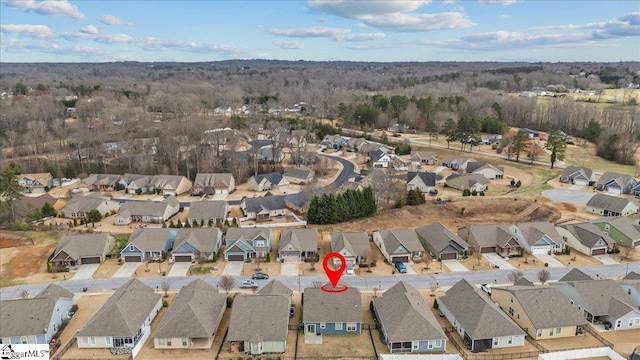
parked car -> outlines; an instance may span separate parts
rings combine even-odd
[[[290,308],[290,312],[289,317],[292,318],[294,317],[296,306],[295,304],[292,304]]]
[[[481,290],[487,293],[487,294],[491,295],[491,286],[488,284],[481,284]]]
[[[353,265],[347,265],[346,270],[346,274],[349,275],[354,275],[354,270]]]
[[[402,274],[407,273],[407,269],[404,263],[402,262],[396,262],[394,265],[398,272]]]
[[[269,279],[269,275],[261,272],[260,272],[253,274],[252,277],[253,280],[258,280]]]
[[[250,280],[243,280],[240,287],[243,288],[257,288],[257,284],[254,281]]]

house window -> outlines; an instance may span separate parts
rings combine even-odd
[[[434,341],[435,343],[434,347],[438,348],[442,347],[442,340],[436,340]]]
[[[512,317],[514,314],[514,309],[511,307],[509,307],[509,313]]]
[[[356,331],[357,330],[357,326],[356,323],[347,323],[346,326],[346,330],[352,332]]]
[[[621,326],[621,320],[617,320],[616,323],[616,328],[620,328]]]
[[[561,333],[561,329],[562,328],[558,327],[555,332],[556,334],[560,334]]]
[[[36,337],[35,335],[31,335],[30,337],[29,335],[29,341],[27,341],[31,344],[36,344],[37,342]]]
[[[165,345],[166,343],[165,339],[163,338],[159,338],[158,341],[159,345]]]
[[[172,346],[172,341],[169,337],[169,339],[167,339],[167,346]]]
[[[513,342],[513,336],[509,336],[508,339],[508,344],[512,344]]]
[[[129,245],[129,251],[135,251],[134,245]]]
[[[499,345],[497,344],[499,343],[497,338],[494,338],[493,345],[495,346]]]
[[[342,330],[343,328],[343,323],[335,323],[335,330]]]
[[[106,345],[112,346],[111,345],[111,337],[106,337]]]
[[[542,330],[540,329],[538,330],[537,331],[537,337],[541,337],[542,335]]]
[[[326,329],[326,323],[320,323],[320,329]]]
[[[21,336],[20,338],[20,342],[23,344],[27,344],[28,343],[27,338],[26,336]]]
[[[91,337],[90,339],[91,345],[95,345],[96,343],[96,339],[95,337]]]
[[[519,312],[517,315],[517,319],[520,319],[520,315]]]
[[[419,342],[417,341],[412,341],[412,345],[411,346],[412,350],[419,350]]]
[[[510,298],[510,302],[513,303],[514,301],[514,299],[512,295]]]
[[[265,247],[265,241],[263,240],[256,240],[255,243],[255,247]]]
[[[88,337],[82,337],[81,340],[82,338],[82,343],[84,344],[88,344],[89,342]]]
[[[570,304],[573,305],[574,305],[574,301],[572,300],[570,300]]]
[[[434,345],[433,346],[433,341],[428,341],[428,349],[433,349]]]
[[[553,333],[553,328],[550,328],[549,331],[549,336],[553,336],[554,332]]]
[[[186,338],[182,338],[182,346],[187,346],[187,340]]]

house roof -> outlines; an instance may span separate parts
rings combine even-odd
[[[228,341],[249,341],[253,342],[270,341],[286,341],[288,333],[289,311],[289,299],[281,295],[237,295],[233,302],[231,315],[227,337]]]
[[[181,288],[179,292],[171,303],[166,314],[159,325],[154,335],[155,338],[206,338],[210,337],[216,333],[224,310],[227,304],[227,295],[217,292],[217,290],[200,279],[197,279]]]
[[[524,277],[520,277],[514,284],[514,285],[519,286],[534,286],[534,284],[530,281]]]
[[[272,147],[266,146],[268,147],[263,147],[258,150],[258,156],[263,158],[267,158],[267,159],[276,157],[281,155],[282,154],[282,150],[280,149],[276,149],[275,152],[276,155],[274,155],[274,148]]]
[[[286,208],[284,197],[280,196],[266,196],[260,197],[250,198],[246,197],[242,200],[246,207],[246,212],[253,212],[258,213],[262,211],[268,211],[282,209]]]
[[[49,181],[49,179],[52,175],[49,173],[30,173],[26,174],[22,174],[18,176],[18,181],[22,180],[23,179],[28,179],[35,182],[36,181],[43,185],[43,186],[47,186]]]
[[[481,170],[488,169],[492,170],[498,173],[504,173],[504,168],[501,166],[495,166],[489,163],[481,162],[469,162],[467,165],[466,169],[467,173],[475,173]]]
[[[425,151],[412,151],[411,155],[412,159],[414,157],[416,157],[420,159],[426,159],[437,158],[437,156],[435,152]]]
[[[413,229],[393,229],[391,230],[380,230],[379,232],[383,242],[385,245],[385,249],[390,253],[400,246],[403,246],[408,252],[414,252],[425,251],[416,233]]]
[[[44,204],[48,203],[52,206],[54,206],[58,200],[58,199],[47,193],[36,196],[24,196],[21,198],[13,201],[16,212],[25,213],[33,209],[41,209]]]
[[[581,174],[586,180],[590,180],[592,178],[593,174],[593,170],[589,168],[583,167],[571,166],[567,166],[563,171],[561,177],[569,178],[570,177],[574,177],[578,174]]]
[[[151,179],[149,185],[154,188],[158,188],[162,189],[169,188],[175,190],[183,180],[187,180],[190,184],[192,182],[185,177],[178,175],[154,175]]]
[[[610,172],[604,172],[596,182],[596,185],[604,185],[608,183],[614,182],[623,189],[627,184],[633,180],[633,177],[627,175]]]
[[[4,338],[18,336],[23,336],[45,334],[51,320],[57,300],[57,298],[41,297],[43,298],[20,299],[0,301],[0,332],[0,337]]]
[[[594,280],[590,276],[580,270],[576,268],[573,268],[557,281],[559,282],[579,281],[586,280]]]
[[[617,281],[606,279],[596,280],[592,279],[586,280],[567,282],[561,282],[550,284],[553,286],[567,284],[573,287],[583,300],[586,309],[595,316],[604,315],[608,314],[611,300],[615,297],[619,300],[628,304],[633,304],[633,302]]]
[[[523,335],[526,333],[518,326],[502,311],[492,302],[490,298],[465,279],[462,279],[447,291],[445,296],[438,300],[447,308],[469,336],[473,339],[481,339],[517,335]]]
[[[631,271],[625,275],[626,276],[622,278],[625,280],[640,280],[640,274],[633,271]]]
[[[50,284],[35,296],[35,298],[52,298],[56,299],[61,297],[73,299],[74,297],[74,293],[56,284]]]
[[[427,186],[434,186],[436,185],[437,175],[436,173],[428,172],[408,172],[407,175],[407,182],[409,182],[415,178],[415,177],[419,177],[423,183]]]
[[[469,248],[469,244],[451,231],[438,221],[415,229],[415,232],[428,244],[437,252],[441,252],[449,247],[457,251]]]
[[[567,224],[561,225],[558,227],[565,229],[575,237],[582,245],[592,248],[601,240],[605,241],[607,245],[615,243],[616,242],[596,226],[592,223],[587,222],[585,223],[571,224]]]
[[[313,170],[310,169],[305,167],[298,167],[290,166],[286,168],[285,167],[284,174],[282,175],[298,179],[306,179],[313,175]]]
[[[631,203],[637,207],[639,206],[638,202],[634,199],[629,197],[618,197],[605,194],[595,194],[587,203],[586,205],[594,208],[603,209],[618,213],[621,213],[628,204]]]
[[[318,249],[318,230],[315,228],[304,228],[300,229],[283,229],[281,233],[279,246],[280,250],[286,250],[287,245],[291,245],[295,250],[303,252],[316,252]]]
[[[151,175],[134,174],[126,173],[121,177],[121,181],[123,181],[128,184],[132,183],[130,182],[135,182],[138,187],[143,187],[148,185],[151,179]]]
[[[346,291],[338,293],[332,293],[326,292],[319,288],[308,288],[304,289],[304,300],[303,323],[318,323],[322,322],[326,323],[345,322],[349,322],[362,323],[363,315],[361,305],[361,296],[360,292],[357,288],[351,287]]]
[[[129,238],[128,244],[132,244],[142,251],[156,251],[164,247],[168,239],[175,237],[178,229],[162,228],[142,228],[134,230],[134,231]],[[122,250],[126,250],[126,248]]]
[[[639,310],[627,302],[623,301],[616,297],[612,297],[609,304],[609,308],[607,314],[611,316],[616,319],[618,319],[632,312],[636,312],[636,314],[640,314]]]
[[[228,188],[234,180],[232,173],[198,173],[193,183],[194,186],[210,187],[219,188]]]
[[[337,252],[345,248],[352,254],[356,256],[365,256],[370,250],[368,233],[362,232],[340,232],[331,234],[331,247],[332,251]]]
[[[154,290],[137,279],[131,279],[117,290],[88,322],[84,327],[79,330],[76,336],[122,336],[127,337],[134,336],[144,323],[155,306],[160,302],[162,295],[154,292]]]
[[[121,175],[115,174],[91,174],[86,178],[82,180],[82,184],[90,185],[105,186],[109,186],[114,184],[120,180]]]
[[[155,202],[149,199],[145,201],[128,201],[123,204],[119,209],[118,214],[126,217],[133,216],[141,216],[162,217],[165,213],[168,206],[176,207],[167,199],[160,202]],[[174,197],[171,198],[175,199]]]
[[[591,223],[596,224],[603,223],[607,223],[609,224],[628,237],[633,241],[640,239],[640,227],[630,219],[627,217],[621,216],[616,217],[611,217],[599,219],[592,220]]]
[[[293,292],[285,285],[281,282],[277,280],[272,280],[268,283],[258,291],[258,294],[263,295],[278,295],[291,296]]]
[[[500,224],[485,224],[481,225],[469,225],[468,227],[469,233],[473,235],[479,246],[490,246],[497,245],[500,247],[504,247],[511,239],[515,239],[508,229],[508,228]]]
[[[94,233],[92,234],[64,235],[59,241],[58,245],[53,255],[52,259],[57,257],[62,252],[66,253],[71,259],[77,260],[82,257],[93,256],[100,256],[108,254],[112,250],[114,243],[113,236],[105,233]]]
[[[255,175],[253,177],[256,183],[258,183],[258,184],[264,179],[268,180],[270,183],[274,184],[278,184],[282,181],[283,177],[283,175],[279,173],[275,172],[271,172],[273,173],[270,173]]]
[[[256,239],[259,235],[266,239],[270,239],[271,235],[271,229],[269,228],[256,227],[252,228],[236,228],[232,227],[227,230],[226,237],[227,240],[241,240],[239,239],[247,240],[251,240]]]
[[[228,205],[226,201],[222,200],[213,200],[211,201],[199,201],[191,202],[189,210],[188,218],[195,219],[223,219],[227,217]]]
[[[176,250],[188,243],[195,251],[206,253],[216,252],[218,250],[216,246],[218,235],[221,231],[220,229],[213,227],[215,228],[186,228],[178,229],[175,237],[173,249]]]
[[[87,213],[92,210],[98,208],[102,202],[112,202],[114,201],[104,199],[99,197],[89,196],[84,197],[80,196],[76,196],[68,200],[63,208],[75,213],[82,212]]]
[[[372,300],[382,326],[389,342],[397,342],[420,341],[446,339],[446,336],[424,299],[416,288],[403,281],[397,283],[383,293],[380,297],[376,297]]]
[[[469,189],[478,183],[485,186],[490,184],[489,180],[484,176],[480,174],[464,174],[460,175],[456,174],[451,174],[445,181],[447,185],[452,188],[460,190]]]
[[[547,221],[542,221],[540,222],[529,222],[517,223],[513,224],[519,229],[525,240],[530,246],[534,246],[542,237],[546,236],[556,244],[562,244],[562,238],[552,223]]]

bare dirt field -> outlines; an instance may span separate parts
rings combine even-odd
[[[111,278],[119,268],[118,259],[108,259],[101,264],[96,271],[93,276],[93,278]]]
[[[460,260],[461,264],[470,270],[490,270],[495,269],[490,262],[490,261],[481,256],[473,255],[465,259]]]
[[[603,337],[614,344],[614,350],[625,357],[632,353],[636,347],[640,346],[640,329],[633,329],[635,330],[613,331],[607,331],[598,333]]]
[[[60,336],[61,348],[65,346],[76,335],[77,331],[85,325],[105,303],[111,295],[111,293],[108,294],[100,293],[98,294],[84,294],[77,300],[78,310],[73,316],[68,324],[62,332]],[[73,358],[72,354],[74,350],[78,350],[76,346],[72,346],[63,358]],[[111,355],[107,350],[107,354]]]
[[[584,335],[565,337],[554,339],[537,340],[540,345],[549,350],[554,351],[558,351],[572,349],[593,347],[597,347],[606,346],[597,339],[592,335],[586,332]]]

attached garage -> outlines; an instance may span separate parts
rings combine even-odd
[[[216,189],[215,192],[215,194],[222,194],[222,190],[220,189]]]
[[[599,249],[594,249],[591,251],[591,255],[602,255],[606,254],[606,248],[601,248]]]
[[[496,252],[495,249],[495,247],[481,247],[481,248],[480,252],[483,253],[489,253]]]
[[[142,257],[138,255],[138,256],[129,255],[124,257],[124,262],[142,262]]]
[[[535,255],[546,254],[553,250],[549,247],[532,247],[532,254]]]
[[[443,253],[441,254],[440,255],[440,259],[443,260],[453,260],[457,259],[457,253]]]
[[[175,255],[174,257],[174,261],[177,262],[191,262],[192,260],[192,259],[191,255]]]
[[[584,179],[574,179],[573,182],[574,185],[585,186],[589,185],[588,184],[588,181]]]
[[[101,258],[98,256],[94,257],[91,257],[81,258],[81,263],[84,264],[97,264],[101,263]]]
[[[227,254],[227,261],[245,261],[244,254]]]
[[[407,256],[396,256],[392,257],[392,261],[393,263],[402,262],[409,262],[409,255],[405,255]]]
[[[607,187],[606,190],[607,193],[611,194],[618,195],[622,193],[621,189],[617,187]]]
[[[301,258],[298,252],[281,252],[280,255],[284,262],[299,262]]]

